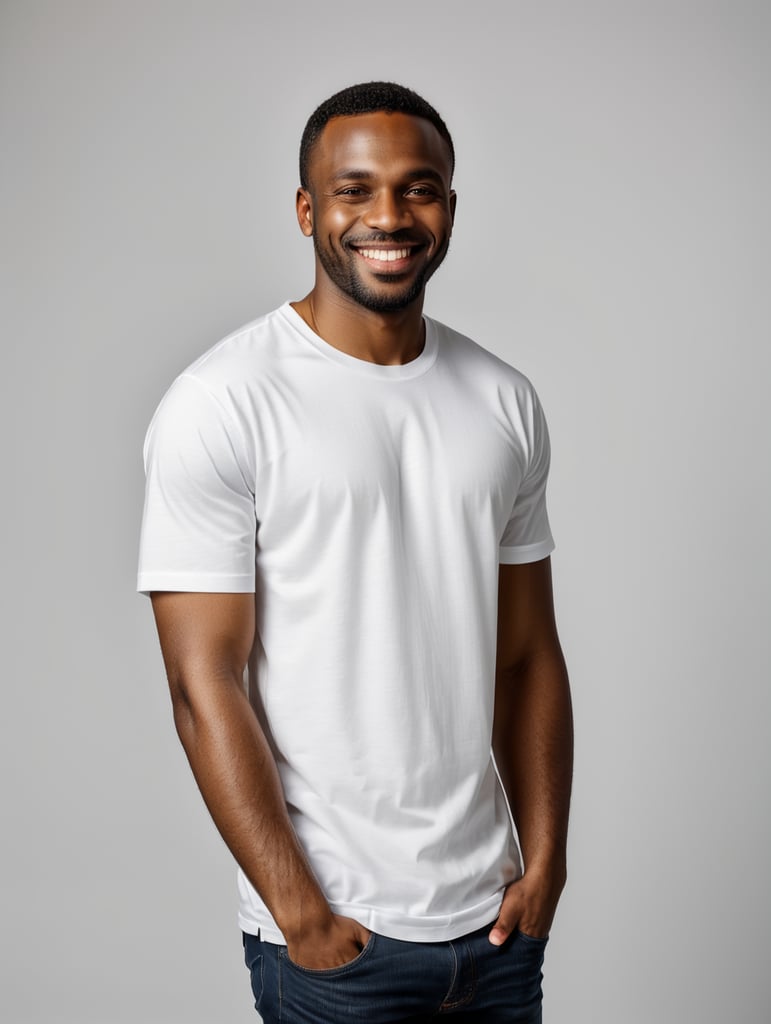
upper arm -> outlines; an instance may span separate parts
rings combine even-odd
[[[554,613],[551,571],[551,560],[547,557],[539,561],[522,564],[501,564],[499,568],[498,618],[497,641],[497,667],[499,673],[513,671],[537,653],[560,650]]]
[[[151,596],[161,647],[173,698],[186,700],[201,699],[214,680],[233,679],[241,680],[253,644],[255,632],[255,614],[254,595],[241,593],[205,593],[153,592]]]
[[[509,517],[500,540],[499,563],[504,564],[528,565],[547,557],[554,547],[547,511],[546,492],[550,461],[550,448],[547,424],[542,408],[534,390],[528,388],[517,407],[517,437],[525,461],[523,473]]]
[[[196,377],[184,373],[171,387],[159,406],[148,431],[145,447],[146,490],[140,547],[138,587],[150,594],[173,699],[188,699],[210,691],[213,678],[241,678],[254,638],[254,593],[256,521],[253,486],[249,473],[250,460],[241,435],[227,409]]]
[[[148,593],[156,591],[202,593],[253,593],[255,584],[255,547],[257,526],[254,493],[254,460],[246,449],[242,435],[229,414],[196,378],[182,375],[166,394],[148,431],[145,448],[146,488],[139,557],[138,589]]]

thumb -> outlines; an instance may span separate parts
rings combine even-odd
[[[502,945],[516,929],[521,913],[515,885],[513,884],[506,889],[499,914],[488,936],[490,943],[496,946]]]

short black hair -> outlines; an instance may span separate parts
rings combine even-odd
[[[375,81],[350,86],[336,93],[319,105],[309,118],[302,135],[299,160],[300,183],[303,188],[308,188],[310,155],[329,120],[335,117],[380,112],[397,112],[423,118],[433,124],[449,147],[451,158],[451,170],[454,170],[455,156],[453,142],[445,122],[434,108],[415,91],[395,83]]]

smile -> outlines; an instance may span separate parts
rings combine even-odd
[[[397,260],[406,259],[410,254],[410,248],[392,249],[368,249],[362,248],[357,250],[361,255],[368,259],[376,260],[382,262],[392,262]]]

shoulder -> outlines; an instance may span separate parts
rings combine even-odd
[[[160,401],[148,429],[148,436],[162,426],[167,430],[175,426],[181,429],[218,422],[227,429],[235,427],[242,431],[253,410],[260,404],[260,393],[281,375],[288,355],[297,344],[294,335],[281,307],[240,327],[223,338],[199,356],[176,377]]]
[[[442,360],[451,371],[461,374],[469,387],[476,385],[484,390],[495,394],[499,402],[508,408],[513,404],[523,412],[540,406],[536,390],[532,382],[524,373],[484,346],[466,335],[432,318],[427,318],[435,331]]]
[[[276,369],[294,340],[294,336],[284,315],[283,306],[249,322],[230,333],[198,357],[180,374],[180,378],[193,378],[214,394],[230,389],[242,382],[248,384],[253,383]]]
[[[532,384],[526,375],[477,341],[437,320],[426,317],[436,333],[440,349],[447,358],[455,362],[461,362],[468,367],[474,367],[481,373],[485,373],[508,384],[532,390]]]

